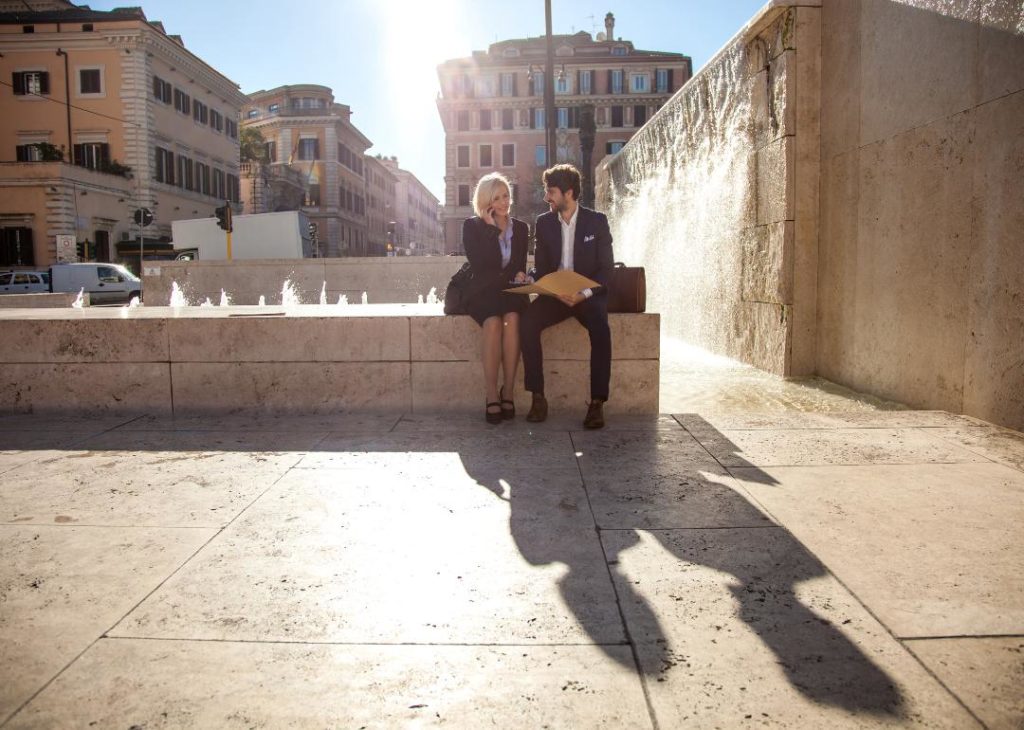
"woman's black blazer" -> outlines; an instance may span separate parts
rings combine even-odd
[[[517,272],[525,272],[529,235],[529,225],[523,221],[511,218],[513,230],[511,256],[508,266],[501,267],[501,254],[499,241],[500,229],[487,223],[479,217],[475,216],[464,221],[463,229],[463,245],[473,273],[473,282],[468,293],[472,297],[478,292],[493,288],[502,289],[507,288],[507,283],[513,280]]]

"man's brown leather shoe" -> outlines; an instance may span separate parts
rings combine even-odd
[[[594,400],[589,403],[587,414],[583,422],[583,426],[588,429],[599,429],[604,427],[605,423],[603,413],[603,405],[604,401],[598,400]]]
[[[542,422],[546,420],[548,412],[548,407],[546,399],[543,394],[533,393],[532,405],[525,419],[529,422]]]

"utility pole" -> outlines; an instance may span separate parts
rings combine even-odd
[[[554,103],[554,54],[552,30],[552,21],[551,0],[545,0],[546,50],[546,62],[544,78],[544,96],[547,157],[548,167],[558,163],[556,152],[556,127],[557,121]]]

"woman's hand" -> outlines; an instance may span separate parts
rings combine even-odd
[[[516,273],[514,280],[514,283],[524,283],[528,280],[525,272],[521,271]]]
[[[493,208],[489,207],[484,212],[481,216],[482,220],[489,225],[496,226],[494,216],[494,212]]]

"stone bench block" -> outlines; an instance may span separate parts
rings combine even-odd
[[[0,348],[0,363],[70,363],[167,362],[169,358],[168,349],[167,320],[147,319],[133,319],[118,321],[114,327],[110,320],[69,317],[49,319],[4,319],[0,324],[0,332],[6,345]]]
[[[410,322],[410,333],[412,360],[416,362],[427,361],[480,361],[480,328],[469,316],[412,318]],[[660,358],[660,315],[652,313],[639,314],[609,314],[614,359],[643,360]],[[546,330],[541,337],[545,360],[581,360],[589,362],[590,346],[586,330],[573,318]]]
[[[97,415],[150,413],[160,415],[172,414],[171,385],[168,363],[110,363],[28,363],[0,364],[0,412]]]
[[[331,414],[360,411],[404,413],[410,410],[411,399],[409,362],[346,363],[241,362],[237,363],[175,363],[171,365],[171,378],[174,384],[174,414],[219,414],[237,412],[296,414]]]
[[[270,317],[195,318],[168,320],[171,362],[384,362],[409,360],[409,317]]]

